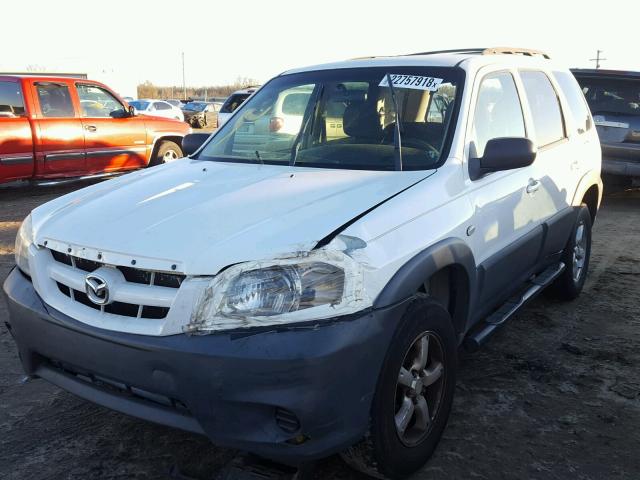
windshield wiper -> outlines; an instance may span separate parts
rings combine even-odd
[[[399,171],[403,171],[402,156],[401,128],[400,125],[401,113],[399,109],[395,88],[393,85],[391,77],[387,72],[386,76],[391,95],[392,100],[396,114],[396,118],[394,134],[394,150],[395,170]]]
[[[317,117],[317,111],[320,99],[324,90],[324,84],[321,84],[317,90],[312,102],[308,108],[311,108],[310,114],[307,117],[300,131],[296,137],[293,144],[291,148],[291,159],[289,163],[290,166],[294,166],[296,161],[301,142],[301,140],[309,133],[307,132],[311,119]]]

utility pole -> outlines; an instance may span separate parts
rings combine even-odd
[[[182,70],[183,90],[183,99],[186,100],[187,98],[186,92],[185,73],[185,67],[184,52],[182,52]]]
[[[604,52],[601,50],[597,50],[597,53],[596,58],[590,59],[590,61],[595,61],[596,63],[596,69],[599,69],[600,67],[600,62],[606,60],[605,58],[601,58],[600,54]]]

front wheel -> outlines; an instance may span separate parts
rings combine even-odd
[[[370,416],[370,428],[365,438],[342,454],[346,462],[354,468],[374,477],[394,479],[404,478],[419,469],[430,458],[436,447],[447,423],[453,399],[457,366],[457,340],[450,316],[442,306],[426,296],[420,295],[408,308],[401,321],[401,325],[390,346],[378,382]]]
[[[182,157],[183,153],[181,147],[174,142],[166,140],[162,141],[158,147],[154,156],[148,166],[153,166],[168,163]]]
[[[561,275],[555,280],[549,288],[549,293],[554,297],[561,300],[574,300],[580,293],[586,280],[590,260],[591,242],[591,234],[592,224],[590,212],[587,206],[583,204],[579,208],[578,214],[568,242],[562,256],[562,261],[565,265],[565,269]]]

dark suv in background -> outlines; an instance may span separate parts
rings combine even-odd
[[[574,69],[572,71],[581,87],[591,110],[599,136],[602,148],[602,173],[632,177],[640,177],[640,72],[585,69]]]

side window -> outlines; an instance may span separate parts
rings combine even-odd
[[[573,75],[569,72],[553,72],[556,79],[569,104],[569,108],[577,126],[578,133],[583,133],[587,131],[591,128],[591,124],[589,111],[586,100],[578,83]]]
[[[523,113],[515,83],[511,74],[507,72],[501,72],[486,76],[480,85],[474,118],[475,146],[475,156],[480,157],[484,154],[484,150],[488,141],[494,138],[507,137],[526,137]]]
[[[124,107],[111,93],[99,87],[85,84],[77,84],[76,86],[80,102],[82,117],[98,117],[103,118],[123,116],[125,112]]]
[[[8,117],[10,118],[22,116],[25,114],[25,108],[20,84],[16,82],[0,81],[0,118],[4,118]]]
[[[155,102],[155,110],[170,110],[171,108],[172,107],[168,104],[164,102]]]
[[[286,115],[291,115],[300,116],[304,115],[305,110],[307,106],[311,94],[309,91],[304,93],[291,93],[286,96],[282,104],[282,113]]]
[[[44,117],[51,118],[66,118],[75,116],[70,94],[69,89],[66,85],[62,85],[49,83],[37,83],[36,88],[41,111]]]
[[[563,120],[560,105],[555,91],[550,81],[544,72],[536,71],[524,71],[520,73],[530,108],[536,133],[538,147],[542,147],[548,145],[565,137]]]

